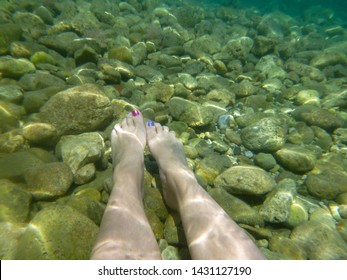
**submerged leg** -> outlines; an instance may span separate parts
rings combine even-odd
[[[152,126],[147,126],[147,142],[151,152],[159,165],[160,175],[164,188],[164,198],[169,206],[179,211],[182,221],[190,252],[193,259],[264,259],[264,257],[258,248],[242,229],[238,226],[198,183],[193,173],[189,168],[184,154],[183,145],[168,128],[157,123]]]
[[[99,233],[91,255],[91,259],[161,259],[160,251],[157,243],[144,211],[143,198],[144,157],[143,153],[146,142],[146,133],[143,121],[143,117],[139,111],[133,111],[132,115],[128,115],[120,124],[115,125],[111,135],[112,149],[112,155],[114,168],[113,179],[113,188],[102,220]]]

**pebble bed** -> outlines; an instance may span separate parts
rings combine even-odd
[[[182,140],[188,161],[199,182],[232,218],[248,233],[268,259],[347,259],[347,31],[342,20],[321,7],[313,7],[296,17],[279,12],[262,13],[253,8],[239,8],[231,6],[208,6],[198,2],[149,0],[109,1],[49,1],[24,0],[20,1],[1,1],[0,9],[0,259],[88,259],[91,251],[112,186],[112,167],[109,135],[113,126],[133,109],[140,109],[146,120],[152,120],[168,126]],[[157,166],[147,149],[145,155],[145,210],[160,247],[163,259],[190,259],[179,215],[164,204]]]

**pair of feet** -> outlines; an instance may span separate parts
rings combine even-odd
[[[176,137],[174,132],[169,130],[168,127],[150,121],[145,124],[141,112],[135,109],[123,119],[120,123],[115,125],[111,134],[113,167],[129,165],[135,168],[143,168],[144,149],[147,144],[151,153],[156,160],[158,164],[163,187],[164,197],[168,206],[174,209],[178,209],[178,204],[176,194],[177,192],[175,184],[171,183],[170,177],[175,176],[181,172],[190,172],[185,156],[182,142]],[[138,187],[143,189],[143,186]],[[142,192],[143,190],[138,190]]]

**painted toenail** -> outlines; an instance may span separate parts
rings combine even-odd
[[[150,120],[147,122],[147,126],[154,126],[154,122]]]
[[[132,114],[134,117],[140,115],[140,111],[138,110],[134,110],[133,109]]]

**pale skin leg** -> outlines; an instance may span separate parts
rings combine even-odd
[[[142,115],[139,111],[133,111],[133,114],[129,114],[120,124],[115,125],[111,135],[112,149],[112,155],[114,168],[113,179],[113,187],[101,224],[99,233],[91,255],[91,259],[161,259],[159,248],[144,211],[143,198],[144,155],[143,151],[146,144],[146,133]]]
[[[265,259],[261,252],[253,242],[247,235],[225,212],[209,195],[198,183],[193,173],[189,168],[184,154],[183,145],[168,128],[159,124],[154,124],[154,126],[147,126],[147,142],[150,150],[159,165],[160,175],[163,185],[164,198],[170,207],[179,211],[182,221],[191,256],[194,259]]]

